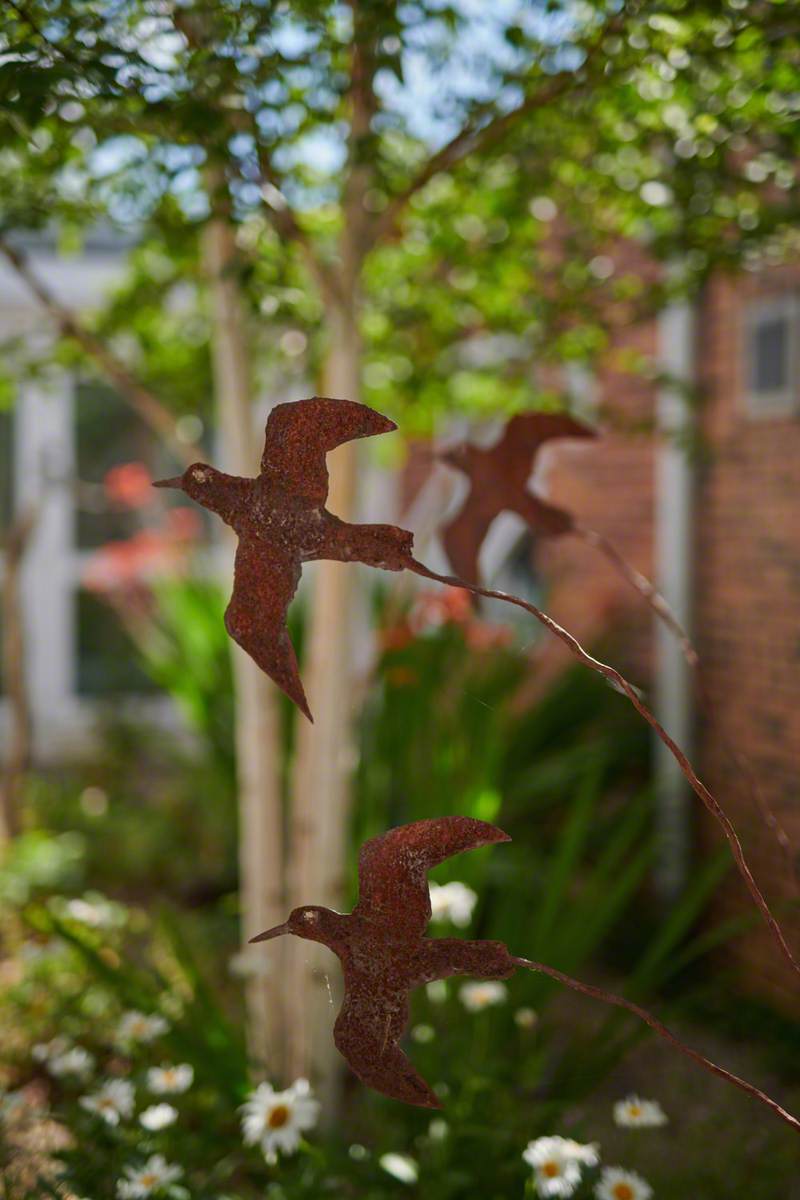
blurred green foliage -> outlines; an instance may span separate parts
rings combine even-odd
[[[556,1131],[592,1141],[605,1129],[618,1157],[658,1183],[658,1194],[680,1200],[666,1132],[642,1142],[609,1129],[609,1105],[646,1030],[628,1018],[567,996],[545,977],[520,973],[499,1003],[474,1012],[466,1009],[457,980],[415,995],[409,1044],[414,1061],[441,1093],[445,1111],[438,1117],[391,1103],[351,1081],[330,1134],[314,1130],[299,1153],[272,1166],[242,1143],[238,1111],[253,1081],[242,1038],[231,776],[230,677],[217,590],[190,578],[159,588],[151,628],[138,627],[142,665],[173,694],[197,740],[182,747],[174,734],[117,724],[105,739],[105,753],[79,778],[37,781],[30,796],[32,830],[16,842],[4,871],[2,933],[7,962],[16,964],[0,1006],[0,1086],[7,1089],[0,1126],[10,1162],[30,1168],[25,1128],[49,1129],[48,1151],[33,1155],[37,1171],[60,1167],[73,1194],[111,1200],[123,1167],[159,1152],[184,1170],[178,1187],[197,1199],[355,1195],[385,1200],[403,1193],[459,1200],[479,1192],[505,1199],[522,1194],[529,1174],[520,1156],[529,1139]],[[501,938],[517,951],[579,975],[612,968],[631,997],[669,996],[736,927],[715,932],[697,924],[727,864],[724,854],[697,871],[683,901],[662,915],[649,892],[648,878],[654,850],[646,732],[600,679],[578,669],[568,672],[531,704],[520,701],[531,671],[507,632],[440,594],[398,605],[395,596],[376,594],[379,645],[359,734],[351,865],[360,841],[392,824],[456,810],[496,821],[513,835],[512,843],[447,862],[434,873],[436,881],[459,880],[478,896],[467,935]],[[137,1113],[157,1099],[147,1091],[146,1070],[165,1062],[191,1063],[195,1082],[185,1094],[165,1097],[181,1114],[173,1126],[145,1133],[134,1116],[107,1127],[79,1104],[108,1077],[134,1083]],[[729,1173],[706,1172],[703,1196],[724,1200],[731,1178],[746,1178],[753,1200],[770,1200],[790,1158],[782,1130],[762,1127],[772,1164],[759,1183],[751,1171],[752,1147],[727,1148]],[[32,1046],[60,1036],[87,1050],[97,1062],[88,1079],[59,1077],[31,1056]],[[162,1014],[170,1028],[153,1044],[121,1049],[115,1032],[124,1012]],[[419,1182],[403,1184],[380,1164],[385,1153],[410,1156]],[[654,1080],[647,1090],[680,1107],[688,1085],[680,1070],[674,1083]],[[12,1199],[54,1195],[49,1175]],[[65,1146],[44,1119],[42,1108],[74,1139]],[[436,923],[431,932],[462,932]]]
[[[402,405],[406,429],[431,429],[455,412],[478,414],[565,402],[568,384],[548,385],[537,370],[542,363],[595,363],[618,330],[654,313],[674,294],[695,290],[715,267],[776,261],[796,243],[794,173],[798,150],[796,64],[782,0],[674,0],[620,5],[609,0],[479,6],[418,0],[409,5],[260,0],[158,11],[141,0],[109,6],[90,0],[31,0],[5,9],[0,26],[0,129],[6,185],[0,207],[0,230],[44,235],[69,254],[97,232],[130,249],[130,274],[97,322],[97,330],[173,411],[208,414],[211,402],[208,312],[200,263],[201,235],[210,210],[209,166],[225,175],[223,206],[237,230],[239,281],[250,305],[254,373],[262,389],[316,376],[331,337],[328,322],[334,302],[358,309],[364,346],[363,380],[367,400],[395,414]],[[25,359],[26,347],[15,342],[12,357]],[[624,369],[653,369],[639,358]],[[41,370],[40,348],[28,365]]]

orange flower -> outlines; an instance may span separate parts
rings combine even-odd
[[[186,508],[177,508],[169,511],[162,527],[139,530],[131,538],[106,543],[93,554],[84,571],[82,583],[88,589],[102,594],[139,589],[156,575],[181,566],[188,550],[201,530],[201,522],[194,512]]]
[[[143,462],[134,461],[113,466],[107,473],[104,480],[104,487],[108,499],[117,505],[134,509],[144,507],[153,502],[152,477],[147,467]]]

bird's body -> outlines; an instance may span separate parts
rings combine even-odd
[[[534,412],[511,417],[498,442],[487,448],[467,444],[453,448],[442,456],[443,460],[469,477],[470,490],[461,508],[442,533],[444,547],[452,568],[457,575],[471,582],[479,582],[479,552],[490,527],[500,512],[509,511],[518,514],[534,532],[543,537],[559,536],[573,528],[574,523],[571,515],[533,493],[528,486],[535,459],[542,445],[549,440],[565,438],[592,438],[596,434],[588,426],[566,415]]]
[[[395,526],[347,524],[325,508],[328,490],[327,453],[344,442],[393,430],[394,423],[363,405],[343,400],[316,397],[275,407],[268,418],[260,474],[253,479],[229,475],[203,463],[195,463],[178,479],[159,481],[158,486],[175,486],[220,517],[238,536],[233,594],[225,615],[226,630],[310,719],[310,713],[286,625],[287,609],[297,589],[303,564],[316,559],[359,562],[389,570],[400,570],[409,564],[413,535]]]
[[[326,908],[307,907],[294,910],[287,923],[252,940],[258,941],[286,933],[322,942],[335,952],[341,961],[345,987],[343,1004],[334,1027],[334,1041],[356,1075],[369,1086],[393,1098],[424,1107],[439,1107],[436,1096],[398,1045],[408,1021],[410,991],[424,984],[458,974],[502,980],[517,969],[504,943],[450,938],[433,939],[423,936],[432,911],[426,872],[449,856],[474,847],[510,840],[492,824],[456,816],[420,821],[393,830],[364,844],[359,859],[359,901],[351,914],[337,914]]]

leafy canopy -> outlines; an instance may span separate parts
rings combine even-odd
[[[0,153],[4,176],[0,221],[4,231],[47,231],[67,249],[100,225],[133,239],[130,278],[97,326],[108,337],[125,332],[124,353],[141,377],[175,407],[200,408],[208,393],[207,333],[198,256],[199,234],[212,213],[236,224],[240,278],[253,313],[255,359],[264,379],[314,373],[328,345],[328,317],[334,308],[357,314],[363,336],[365,399],[429,426],[443,410],[490,412],[548,400],[538,364],[596,361],[616,329],[655,310],[676,290],[696,287],[713,267],[784,254],[796,204],[798,42],[789,5],[776,0],[517,0],[395,3],[391,0],[207,0],[192,4],[145,0],[10,0],[0,21]],[[640,266],[670,262],[669,274]]]

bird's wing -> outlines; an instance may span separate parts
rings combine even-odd
[[[427,872],[450,856],[487,844],[509,841],[508,835],[492,824],[461,816],[449,816],[418,821],[394,829],[363,844],[359,857],[359,898],[355,911],[371,921],[390,924],[396,936],[411,939],[422,935],[430,919],[431,909]]]
[[[437,1108],[441,1105],[432,1090],[400,1048],[397,1042],[406,1026],[409,1015],[408,991],[402,989],[371,986],[371,981],[363,980],[356,974],[345,972],[345,995],[341,1010],[334,1027],[334,1042],[358,1078],[366,1085],[391,1098],[420,1107]]]
[[[533,456],[544,442],[556,439],[595,438],[598,434],[590,426],[566,414],[560,413],[528,412],[513,416],[507,424],[498,445],[518,454],[523,452]]]
[[[478,497],[474,491],[470,491],[462,507],[453,519],[443,529],[441,535],[442,543],[452,571],[466,581],[474,583],[479,583],[479,560],[480,550],[488,530],[497,512],[495,506],[487,503],[487,497]]]
[[[324,504],[328,491],[327,453],[345,442],[394,430],[395,423],[364,405],[355,402],[321,397],[280,404],[271,411],[266,426],[264,451],[261,462],[261,471],[282,480],[287,488],[314,503]]]
[[[575,527],[574,517],[567,511],[549,503],[534,495],[526,492],[520,494],[515,502],[514,509],[526,522],[533,532],[543,537],[552,537],[562,535]]]
[[[296,657],[286,626],[286,616],[289,604],[296,591],[302,571],[298,559],[277,553],[254,538],[245,536],[240,538],[235,560],[233,593],[225,615],[225,625],[229,634],[300,709],[308,719],[312,719],[300,677]]]

